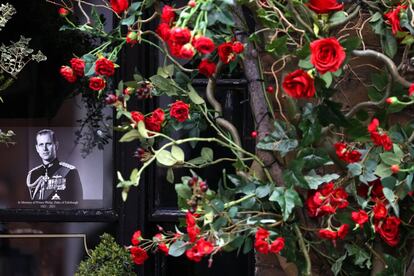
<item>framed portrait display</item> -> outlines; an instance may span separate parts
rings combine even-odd
[[[78,141],[79,126],[75,124],[68,124],[67,118],[62,121],[59,114],[53,120],[0,120],[1,128],[13,132],[12,143],[6,144],[0,144],[0,200],[0,209],[8,209],[13,208],[26,209],[107,209],[112,207],[112,148],[109,143],[103,150],[96,149],[84,154],[84,145]],[[62,106],[73,104],[75,99]]]

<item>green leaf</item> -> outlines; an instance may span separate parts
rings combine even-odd
[[[167,181],[172,184],[174,183],[174,173],[172,168],[168,168],[166,178]]]
[[[172,77],[174,73],[174,65],[172,64],[162,67],[159,67],[157,70],[157,75],[158,75],[164,78]]]
[[[169,151],[165,150],[160,150],[160,151],[156,153],[156,160],[161,164],[168,167],[172,166],[177,163],[176,159],[174,159]]]
[[[381,44],[385,54],[391,58],[393,58],[397,52],[398,48],[397,42],[391,31],[392,30],[386,29],[383,31],[385,32],[383,36],[381,38]]]
[[[341,22],[347,18],[347,14],[343,11],[339,11],[334,13],[330,16],[329,20],[329,24],[333,24]]]
[[[281,56],[288,52],[287,44],[288,36],[285,35],[273,40],[270,44],[267,44],[265,49],[269,52],[274,54],[277,56]]]
[[[210,202],[210,206],[214,209],[214,211],[219,213],[223,211],[224,209],[224,204],[222,200],[218,199],[214,199]]]
[[[145,138],[149,138],[146,127],[145,128],[145,124],[144,121],[139,121],[137,125],[138,130],[138,134],[139,133],[141,137]]]
[[[338,258],[332,266],[331,269],[335,276],[337,276],[340,272],[342,270],[342,266],[343,262],[346,258],[347,257],[347,253],[345,253],[342,257]]]
[[[133,13],[139,9],[142,3],[143,2],[134,2],[133,4],[132,2],[128,10],[128,13]]]
[[[284,187],[275,187],[274,191],[270,197],[269,196],[269,201],[276,201],[279,205],[282,211],[284,221],[287,221],[295,206],[302,207],[302,202],[297,192],[292,187],[288,189]]]
[[[383,192],[385,197],[389,202],[394,211],[395,214],[398,218],[399,214],[399,207],[397,203],[396,202],[396,198],[397,198],[394,194],[394,192],[390,189],[386,187],[383,187]]]
[[[174,96],[178,95],[176,89],[173,84],[173,81],[169,79],[163,78],[164,77],[157,75],[153,75],[155,76],[150,77],[150,80],[155,87],[161,92],[166,94],[169,96]]]
[[[186,243],[183,241],[179,240],[175,242],[169,247],[168,255],[175,257],[179,257],[180,256],[186,251]]]
[[[180,162],[184,162],[185,158],[185,155],[183,150],[179,147],[175,145],[174,144],[171,148],[171,154],[174,159]]]
[[[356,245],[352,244],[346,244],[345,247],[349,256],[353,256],[354,264],[355,265],[359,266],[361,268],[371,268],[372,264],[370,255],[364,250]]]
[[[352,163],[347,165],[348,171],[351,177],[353,177],[358,176],[362,174],[362,165],[359,163]]]
[[[121,137],[119,141],[122,142],[130,142],[136,140],[140,138],[140,135],[137,129],[131,129],[131,130],[127,132]]]
[[[175,189],[178,196],[185,199],[190,199],[192,195],[192,191],[190,187],[186,184],[185,184],[180,183],[175,185]]]
[[[400,259],[402,258],[396,258],[390,255],[386,254],[383,255],[383,256],[387,265],[387,267],[382,272],[377,274],[377,276],[397,276],[406,275],[405,272],[405,263]]]
[[[199,95],[190,83],[186,85],[188,86],[189,91],[188,95],[190,99],[194,104],[199,105],[204,104],[205,102],[205,100],[200,96]]]
[[[313,68],[313,64],[310,61],[310,55],[308,58],[300,60],[298,64],[299,67],[304,69],[308,70]]]
[[[329,72],[326,73],[320,76],[321,79],[324,80],[325,84],[325,87],[328,88],[329,88],[332,83],[333,79],[333,77],[331,73]]]
[[[135,15],[132,15],[126,18],[121,20],[120,23],[121,25],[130,26],[135,22]]]
[[[377,175],[381,178],[384,178],[392,175],[393,174],[390,168],[390,166],[383,163],[381,163],[376,167],[375,174]]]
[[[358,48],[361,44],[361,40],[359,37],[355,36],[352,36],[340,42],[344,49],[345,47],[346,52],[348,52],[348,53]]]
[[[308,184],[310,189],[317,189],[321,184],[330,182],[339,178],[341,176],[337,174],[326,174],[323,176],[317,175],[315,171],[313,170],[311,170],[308,175],[304,176],[304,177]]]
[[[286,154],[294,149],[298,147],[298,140],[296,140],[296,132],[294,126],[288,125],[284,122],[280,121],[274,121],[275,129],[270,135],[268,135],[255,146],[259,149],[273,151],[279,151],[283,158]]]
[[[270,192],[270,186],[268,185],[265,185],[257,187],[255,192],[257,197],[259,198],[263,198],[267,196]]]
[[[401,161],[399,157],[394,153],[390,152],[383,152],[385,153],[381,153],[380,156],[381,160],[386,164],[391,166],[392,165],[399,165]]]
[[[201,150],[201,157],[205,160],[207,161],[205,162],[209,162],[213,161],[213,156],[214,154],[212,149],[207,147],[203,147]]]

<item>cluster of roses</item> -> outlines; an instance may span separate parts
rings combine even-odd
[[[201,55],[208,55],[214,52],[216,48],[214,41],[210,38],[201,34],[196,34],[198,30],[191,30],[185,26],[174,26],[175,17],[176,15],[174,10],[170,5],[165,5],[162,10],[161,17],[161,21],[156,30],[157,34],[168,44],[171,54],[177,58],[186,59],[192,59],[197,52]],[[231,42],[225,42],[217,47],[218,55],[223,63],[228,64],[229,62],[234,61],[237,55],[243,52],[244,48],[243,44],[237,41],[233,41]],[[216,69],[216,64],[207,58],[203,58],[198,66],[199,72],[207,77],[211,77],[214,73]],[[192,7],[195,5],[189,5]]]
[[[196,220],[196,216],[188,211],[186,214],[186,228],[190,242],[195,244],[189,249],[187,249],[185,253],[188,259],[198,263],[203,257],[212,253],[214,249],[214,245],[211,242],[207,241],[203,238],[197,239],[197,238],[200,233],[200,229],[197,225]]]
[[[392,150],[393,146],[392,140],[391,139],[385,131],[380,128],[379,127],[379,120],[376,118],[374,118],[368,126],[368,131],[370,134],[371,139],[376,146],[381,146],[385,149],[384,150],[388,151]]]
[[[310,60],[317,72],[323,75],[328,72],[336,72],[341,66],[346,58],[346,54],[344,49],[336,38],[324,38],[313,41],[310,45],[310,51],[311,53]],[[301,69],[295,71],[288,74],[284,79],[282,85],[283,88],[287,94],[294,98],[310,98],[314,96],[316,91],[312,71],[308,72]]]
[[[306,202],[307,209],[310,217],[320,217],[326,215],[331,215],[336,213],[337,209],[341,209],[346,208],[349,204],[347,199],[348,195],[344,188],[340,187],[335,189],[334,183],[330,182],[322,185],[316,190],[309,190]],[[330,225],[328,228],[318,230],[320,237],[328,239],[335,240],[339,238],[343,239],[346,235],[349,229],[349,224],[345,224],[333,231]]]
[[[133,111],[129,114],[131,114],[131,119],[135,128],[139,122],[144,121],[146,129],[155,132],[161,132],[162,125],[165,119],[165,112],[160,108],[155,109],[150,115],[146,117],[141,113],[137,111]],[[183,122],[189,119],[190,105],[185,103],[181,101],[177,101],[170,105],[170,117],[175,119],[179,122]]]
[[[374,226],[375,232],[379,233],[380,237],[390,246],[396,246],[399,241],[399,226],[401,222],[399,218],[394,216],[390,216],[388,211],[389,205],[387,200],[384,195],[383,191],[383,187],[379,178],[374,181],[370,182],[369,181],[369,185],[362,185],[358,190],[358,195],[364,198],[368,198],[368,194],[370,191],[370,199],[374,204],[370,213],[373,218],[374,222]],[[364,210],[360,210],[357,212],[352,212],[352,218],[358,226],[361,226],[368,221],[369,216]]]
[[[360,161],[361,157],[361,153],[359,151],[351,149],[347,144],[343,143],[337,143],[333,146],[335,146],[336,153],[339,159],[340,159],[347,163],[354,163]]]
[[[148,258],[148,254],[146,250],[140,246],[139,246],[141,241],[142,241],[141,231],[137,230],[133,235],[131,239],[132,246],[130,247],[129,248],[131,258],[135,264],[140,265],[144,263]],[[165,236],[161,233],[157,233],[153,238],[152,243],[156,244],[157,246],[158,251],[162,252],[164,255],[168,255],[169,249],[169,245],[168,245],[164,242],[165,238]],[[177,235],[174,239],[178,239]],[[150,243],[147,244],[151,244],[151,241]]]
[[[277,254],[284,248],[285,244],[285,240],[283,237],[279,237],[274,240],[274,241],[270,242],[269,238],[271,233],[267,230],[263,228],[258,228],[258,229],[255,236],[255,242],[254,246],[257,251],[263,254],[273,253]]]
[[[114,63],[110,60],[109,60],[104,57],[100,57],[95,63],[95,72],[96,76],[90,77],[89,80],[89,89],[96,91],[100,91],[104,89],[106,85],[105,77],[109,77],[113,76],[115,71],[115,67]],[[72,83],[76,82],[77,78],[83,78],[85,75],[85,61],[80,58],[72,58],[70,61],[70,66],[62,66],[60,69],[60,73],[68,82]]]

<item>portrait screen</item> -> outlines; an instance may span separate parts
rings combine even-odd
[[[18,208],[79,209],[110,208],[112,195],[111,154],[110,146],[102,150],[96,149],[83,157],[81,153],[81,144],[75,144],[77,127],[21,126],[5,126],[6,130],[11,130],[16,134],[13,138],[14,144],[6,145],[0,143],[0,208]]]

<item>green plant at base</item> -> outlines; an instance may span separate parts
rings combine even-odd
[[[101,240],[94,250],[91,250],[89,258],[81,262],[75,275],[78,276],[89,275],[87,276],[102,275],[122,276],[135,275],[132,262],[130,258],[128,250],[124,248],[116,243],[114,238],[110,235],[105,233],[100,238]]]

